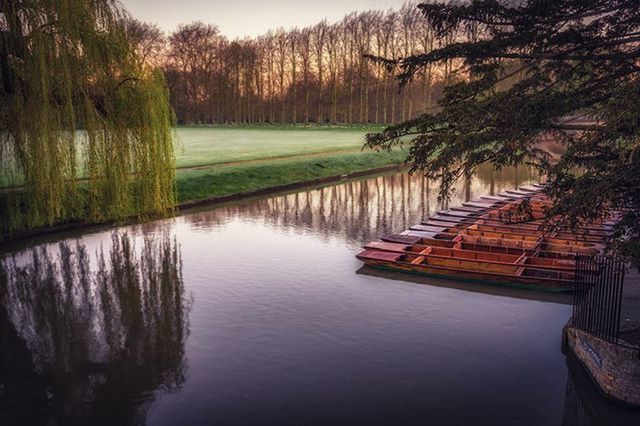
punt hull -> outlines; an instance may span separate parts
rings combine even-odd
[[[569,280],[563,280],[543,279],[535,277],[505,275],[496,273],[470,271],[423,264],[412,264],[408,262],[388,261],[366,258],[367,257],[356,256],[366,265],[379,269],[385,270],[419,275],[451,280],[512,287],[524,289],[553,292],[569,292],[574,290],[573,282]]]

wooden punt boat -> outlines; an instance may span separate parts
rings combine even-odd
[[[538,185],[534,184],[530,184],[532,185],[521,186],[518,188],[520,191],[533,192],[538,192],[545,187],[543,186]]]
[[[519,234],[541,236],[541,232],[537,229],[516,227],[514,226],[497,225],[487,224],[481,224],[477,222],[473,224],[468,226],[467,229],[481,230],[481,231],[505,233],[515,233]]]
[[[491,224],[505,226],[514,226],[520,228],[524,228],[541,229],[543,222],[540,220],[536,220],[524,223],[517,223],[506,221],[500,218],[493,217],[495,213],[489,212],[478,219],[475,223],[484,224]],[[587,226],[579,226],[575,229],[580,233],[588,232],[597,235],[599,234],[604,236],[611,234],[611,229],[609,226],[594,224],[590,224]],[[569,231],[568,229],[564,229],[565,231]]]
[[[537,269],[546,269],[573,272],[575,267],[575,261],[571,259],[543,258],[531,258],[527,256],[525,250],[515,254],[495,253],[448,247],[432,246],[421,244],[407,245],[403,244],[375,241],[364,245],[365,249],[386,251],[407,254],[419,254],[429,258],[433,258],[431,264],[456,267],[465,264],[469,269],[480,270],[486,270],[498,272],[516,272],[521,267],[529,267]]]
[[[432,232],[426,231],[408,230],[402,232],[401,235],[413,236],[423,238],[439,239],[448,240],[453,240],[457,234],[453,233]]]
[[[593,254],[601,251],[604,241],[611,234],[611,228],[619,218],[618,212],[612,212],[603,220],[580,224],[574,230],[561,227],[549,228],[542,220],[553,203],[539,190],[544,186],[535,184],[505,191],[497,196],[485,196],[442,211],[401,233],[384,236],[381,241],[369,242],[357,257],[367,265],[380,268],[452,279],[512,285],[520,287],[550,290],[573,290],[576,256],[580,254]],[[516,212],[526,200],[534,219],[525,223],[513,223],[508,216]]]
[[[551,241],[545,241],[541,243],[540,247],[546,251],[563,252],[578,254],[595,254],[599,251],[598,247],[592,246],[594,247],[566,244],[557,244]]]
[[[541,242],[537,240],[535,241],[518,240],[503,238],[492,237],[488,237],[483,235],[473,235],[465,234],[460,237],[466,242],[476,243],[481,244],[495,246],[513,247],[534,250],[538,248]]]
[[[469,265],[479,265],[484,262],[461,259],[448,262],[438,262],[434,256],[415,254],[405,254],[379,250],[371,250],[367,249],[358,254],[357,258],[367,265],[378,268],[434,276],[442,278],[512,286],[551,291],[564,291],[571,290],[573,286],[573,272],[533,268],[525,266],[507,265],[503,268],[495,268],[491,270],[487,268],[468,269]]]
[[[471,207],[466,206],[462,206],[460,207],[451,207],[450,206],[449,211],[458,212],[463,212],[476,213],[480,214],[489,211],[498,209],[494,207],[485,208]]]
[[[447,226],[437,226],[421,224],[416,224],[418,225],[413,225],[408,229],[419,231],[434,232],[438,233],[443,232],[447,232],[448,229],[453,228],[451,225]],[[456,230],[453,231],[456,232]]]
[[[530,235],[536,235],[544,238],[548,240],[551,239],[558,240],[581,241],[587,243],[602,243],[604,240],[603,236],[587,235],[582,236],[564,232],[555,232],[545,235],[542,231],[528,228],[523,228],[515,226],[495,225],[480,224],[476,222],[476,223],[467,227],[467,229],[475,229],[490,232],[503,232]]]
[[[502,224],[508,225],[513,223],[485,218],[486,217],[475,218],[462,218],[451,216],[443,216],[435,215],[430,217],[427,221],[435,220],[441,222],[446,222],[471,225],[477,223],[503,225]],[[540,227],[539,223],[535,222],[527,222],[529,223],[519,224],[517,226],[524,229],[539,229]]]
[[[438,232],[419,231],[411,230],[406,230],[401,233],[401,235],[406,236],[416,237],[423,238],[433,238],[440,233]]]
[[[533,235],[511,232],[505,232],[489,231],[476,229],[472,226],[460,231],[460,235],[466,235],[484,238],[490,241],[497,239],[511,241],[521,241],[529,243],[533,242],[549,244],[554,248],[565,247],[565,249],[552,250],[555,251],[567,251],[566,246],[570,251],[578,253],[596,253],[601,246],[591,242],[557,238],[555,237],[545,237],[538,235]]]
[[[492,200],[498,202],[502,202],[506,203],[511,202],[516,200],[516,198],[514,198],[506,196],[498,196],[484,195],[479,198],[482,200]]]
[[[473,227],[478,225],[473,225],[465,229],[460,232],[461,235],[465,235],[483,237],[489,238],[500,239],[523,241],[533,242],[537,243],[541,241],[541,236],[537,235],[530,235],[518,233],[514,233],[493,231],[487,231],[475,229]]]
[[[480,225],[489,225],[494,227],[494,230],[498,230],[506,232],[518,232],[531,233],[536,232],[543,236],[542,223],[531,222],[515,224],[483,217],[477,219],[473,218],[463,218],[452,216],[444,216],[434,215],[421,224],[429,226],[440,226],[444,227],[448,226],[452,229],[461,229],[475,224]],[[610,230],[596,225],[589,227],[578,227],[575,234],[570,232],[565,228],[560,228],[553,234],[548,234],[564,239],[572,239],[581,240],[598,244],[603,243],[605,238],[610,234]]]
[[[468,218],[470,217],[454,216],[449,216],[436,214],[429,217],[429,220],[435,220],[443,222],[460,223],[465,223],[472,224],[479,219],[474,217]]]
[[[506,222],[498,222],[482,218],[476,221],[475,224],[482,225],[490,225],[502,229],[528,229],[544,232],[543,226],[542,224],[524,223],[515,224]],[[607,229],[600,227],[593,226],[588,228],[576,228],[576,235],[579,237],[583,236],[606,237],[611,233]],[[567,228],[559,228],[554,232],[563,232],[572,235]]]
[[[453,248],[458,248],[466,250],[479,251],[483,251],[491,253],[506,254],[513,254],[531,256],[552,259],[574,260],[576,256],[572,253],[564,252],[545,251],[540,248],[528,248],[514,247],[502,245],[500,246],[477,243],[463,240],[459,240],[454,243]],[[419,243],[429,245],[432,243],[428,240],[424,240]]]
[[[510,197],[514,199],[519,199],[530,198],[531,194],[523,192],[521,193],[510,191],[506,191],[498,194],[499,196]]]
[[[450,216],[464,218],[478,218],[484,214],[481,212],[470,212],[462,211],[442,210],[444,211],[439,211],[438,210],[437,215],[442,216]]]
[[[474,222],[467,223],[455,222],[451,222],[436,220],[429,219],[421,223],[424,225],[431,226],[436,226],[447,227],[451,229],[455,229],[458,230],[463,229],[470,225],[474,223]]]
[[[387,234],[381,238],[382,241],[395,243],[410,244],[418,244],[424,239],[418,236],[398,234]]]
[[[506,203],[504,202],[500,202],[489,200],[472,200],[474,201],[469,201],[462,204],[462,206],[467,207],[471,207],[482,208],[486,209],[489,208],[493,208],[504,205]]]
[[[397,243],[408,245],[414,245],[419,244],[433,246],[438,247],[442,247],[453,248],[456,244],[456,242],[452,240],[442,239],[437,239],[425,237],[408,236],[400,234],[390,234],[381,238],[382,242]],[[409,243],[406,241],[413,241]]]
[[[513,194],[519,196],[529,197],[530,196],[535,195],[535,192],[529,191],[524,191],[516,189],[510,189],[503,191],[508,194]]]
[[[384,242],[398,243],[406,245],[414,245],[421,244],[427,246],[443,247],[500,254],[507,254],[532,256],[556,259],[575,259],[575,254],[567,251],[549,251],[533,245],[522,247],[522,242],[514,242],[511,244],[493,245],[480,243],[471,237],[463,236],[452,239],[440,239],[410,235],[394,234],[382,236],[381,240]]]

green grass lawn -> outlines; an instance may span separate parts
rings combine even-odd
[[[178,142],[176,148],[176,162],[178,168],[208,165],[240,161],[253,160],[328,152],[351,151],[359,150],[364,145],[364,134],[380,128],[368,127],[313,127],[291,126],[247,126],[245,127],[180,127],[176,129]]]
[[[375,152],[368,149],[362,150],[365,133],[380,129],[372,127],[313,127],[291,126],[247,126],[243,127],[205,127],[177,128],[176,132],[179,142],[176,152],[178,170],[176,176],[178,202],[195,201],[210,198],[231,195],[334,176],[365,171],[402,163],[406,155],[406,150],[397,149],[392,152]],[[6,193],[0,192],[0,208]]]
[[[279,159],[257,164],[253,163],[238,165],[223,166],[207,169],[179,171],[177,175],[177,183],[178,201],[182,202],[229,195],[287,184],[369,170],[386,166],[402,164],[407,152],[399,149],[392,152],[377,152],[367,151],[363,152],[330,154],[323,156],[308,158]]]
[[[362,150],[365,133],[380,129],[373,127],[244,126],[240,127],[180,127],[176,131],[180,144],[176,152],[178,201],[183,202],[230,195],[282,185],[373,169],[402,163],[407,151],[382,152],[378,153],[367,149]],[[184,168],[209,165],[218,165],[210,168],[188,169]]]

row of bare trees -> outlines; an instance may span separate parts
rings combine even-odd
[[[400,10],[353,12],[334,24],[323,21],[311,27],[275,30],[254,38],[229,40],[221,34],[216,26],[196,22],[181,26],[166,38],[156,26],[134,21],[130,23],[130,31],[143,59],[164,68],[170,88],[172,103],[180,123],[388,123],[411,118],[434,104],[443,83],[450,79],[453,72],[452,66],[425,69],[421,76],[399,92],[395,80],[395,72],[365,58],[365,54],[395,58],[428,51],[447,41],[435,38],[432,30],[413,3],[407,3]]]

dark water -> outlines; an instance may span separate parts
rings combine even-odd
[[[360,245],[389,231],[400,231],[438,209],[436,184],[401,173],[196,212],[148,224],[69,236],[61,241],[30,241],[13,247],[0,272],[0,424],[156,424],[160,425],[195,424],[455,424],[606,424],[607,419],[629,417],[594,393],[592,384],[561,353],[561,329],[571,313],[568,298],[540,293],[378,273],[363,267],[354,257]],[[461,187],[454,203],[486,193],[497,192],[533,178],[528,172],[482,172]]]

